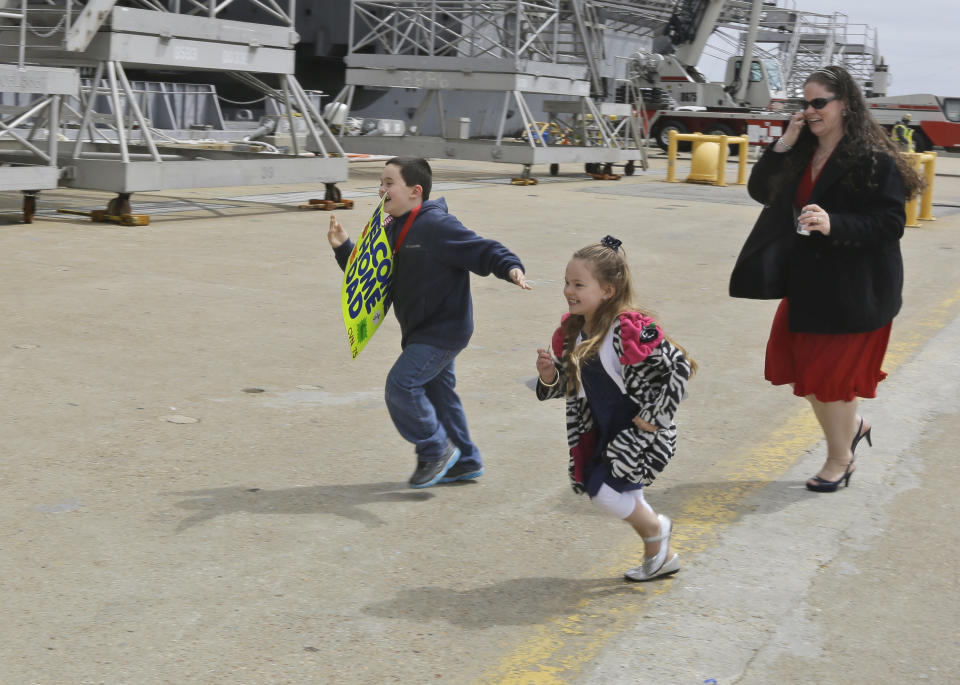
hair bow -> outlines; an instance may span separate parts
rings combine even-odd
[[[607,235],[601,240],[601,244],[611,249],[617,253],[623,242],[609,235]]]

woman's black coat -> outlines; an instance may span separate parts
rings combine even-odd
[[[770,145],[752,170],[748,187],[750,195],[765,206],[738,259],[729,283],[731,296],[767,299],[785,296],[789,301],[789,330],[796,332],[840,334],[870,331],[886,325],[898,313],[902,301],[903,267],[899,244],[905,226],[905,193],[902,179],[892,157],[882,152],[871,156],[856,152],[844,138],[824,167],[812,191],[808,204],[818,204],[830,215],[830,236],[813,231],[809,237],[795,233],[794,196],[800,177],[774,188],[773,182],[791,153],[777,153]]]

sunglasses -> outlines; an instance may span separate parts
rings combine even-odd
[[[808,107],[812,107],[816,110],[822,110],[828,103],[838,99],[837,95],[827,98],[821,97],[809,101],[805,100],[800,100],[801,108],[805,110]]]

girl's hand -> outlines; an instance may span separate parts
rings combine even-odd
[[[523,289],[528,290],[532,289],[531,285],[526,282],[524,271],[517,266],[509,271],[509,277],[511,281]]]
[[[547,349],[537,348],[538,355],[536,365],[541,382],[545,384],[552,384],[560,377],[553,360],[552,356]]]
[[[657,426],[649,423],[637,416],[633,419],[633,423],[641,430],[649,432],[655,432],[658,430]]]
[[[830,235],[830,220],[829,215],[823,208],[816,204],[809,204],[801,208],[801,214],[798,218],[798,222],[806,231],[818,231],[825,235]]]
[[[348,240],[348,235],[343,228],[339,221],[336,220],[335,215],[331,214],[327,237],[331,247],[336,248],[340,247],[342,244]]]

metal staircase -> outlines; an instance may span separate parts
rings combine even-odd
[[[869,92],[877,68],[881,63],[876,29],[865,24],[851,23],[847,15],[840,13],[828,15],[778,7],[767,9],[762,16],[757,37],[757,54],[778,60],[784,77],[786,93],[793,98],[802,96],[803,82],[810,73],[823,66],[833,64],[845,67],[862,88]],[[741,33],[731,44],[731,51],[743,52],[744,39]]]

